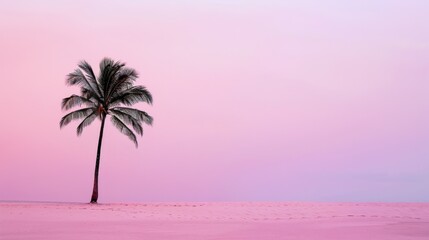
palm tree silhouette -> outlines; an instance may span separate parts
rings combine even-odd
[[[137,72],[134,69],[125,67],[125,64],[105,57],[100,63],[100,72],[97,79],[91,67],[86,61],[80,62],[77,69],[73,72],[67,75],[66,82],[67,85],[76,85],[80,87],[80,95],[72,95],[62,100],[62,109],[67,110],[79,106],[85,106],[85,107],[71,112],[62,117],[60,124],[61,129],[73,120],[83,119],[77,127],[77,133],[78,137],[82,133],[83,129],[92,123],[98,117],[101,121],[101,126],[99,136],[94,177],[93,191],[90,203],[97,203],[98,195],[98,178],[101,147],[102,143],[104,126],[107,115],[109,115],[114,126],[138,146],[136,136],[129,126],[138,134],[143,135],[142,123],[152,124],[153,118],[146,112],[134,108],[124,107],[140,102],[145,102],[152,105],[152,95],[145,87],[133,85],[138,76]]]

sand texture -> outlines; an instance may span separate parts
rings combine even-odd
[[[5,203],[0,203],[0,239],[38,239],[42,240],[59,239],[107,239],[170,239],[181,240],[226,239],[231,240],[276,239],[375,239],[379,240],[414,239],[429,239],[429,203],[283,203],[257,202],[249,203],[245,202],[227,203],[177,203],[99,204],[95,205],[74,203]]]

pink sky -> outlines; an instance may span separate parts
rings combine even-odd
[[[95,122],[77,138],[74,123],[60,131],[59,120],[64,113],[60,108],[61,99],[79,90],[65,85],[65,75],[74,70],[80,60],[86,60],[95,67],[104,56],[123,61],[140,72],[138,83],[147,87],[154,96],[154,106],[138,105],[155,117],[154,127],[146,127],[138,149],[108,122],[103,145],[100,172],[100,201],[261,201],[429,201],[429,167],[429,1],[406,1],[316,1],[146,1],[127,1],[4,1],[0,3],[0,63],[2,112],[0,122],[0,200],[75,201],[89,201],[92,186],[99,122]]]

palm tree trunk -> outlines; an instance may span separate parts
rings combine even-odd
[[[104,126],[106,115],[104,114],[102,114],[102,121],[99,136],[98,147],[97,152],[96,163],[95,167],[94,180],[93,191],[91,199],[91,203],[97,203],[98,195],[98,179],[99,169],[100,157],[103,134]]]

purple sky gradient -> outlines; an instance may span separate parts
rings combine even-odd
[[[155,117],[154,127],[146,127],[138,149],[108,121],[103,145],[100,172],[100,202],[134,201],[429,201],[429,2],[383,0],[359,1],[137,1],[0,1],[0,74],[1,78],[0,99],[2,106],[0,124],[0,200],[73,201],[88,201],[92,190],[93,173],[100,121],[94,122],[80,137],[76,137],[76,123],[59,130],[59,120],[65,113],[60,110],[60,100],[79,90],[65,85],[65,75],[74,70],[80,60],[86,60],[98,70],[98,63],[105,56],[124,61],[142,75],[137,83],[147,87],[154,94],[154,106],[137,105]]]

